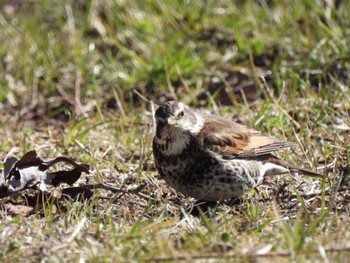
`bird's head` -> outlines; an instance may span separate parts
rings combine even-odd
[[[185,106],[181,102],[169,101],[159,106],[155,113],[155,117],[157,124],[166,125],[175,125],[184,117],[185,113]]]
[[[181,153],[183,149],[187,147],[190,140],[191,136],[196,136],[202,128],[204,122],[202,115],[199,114],[193,111],[185,105],[180,102],[170,101],[159,106],[155,113],[155,118],[157,125],[156,134],[154,138],[154,143],[159,145],[163,145],[163,154],[168,155]]]
[[[157,109],[155,113],[155,117],[157,125],[162,126],[166,126],[175,127],[180,129],[184,131],[191,131],[198,126],[200,117],[199,115],[189,109],[187,106],[180,102],[170,101],[163,104]]]

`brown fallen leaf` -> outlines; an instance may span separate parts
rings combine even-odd
[[[7,203],[5,204],[0,205],[1,210],[4,210],[13,215],[16,215],[25,216],[32,212],[34,208],[29,206],[16,204]]]
[[[62,183],[66,183],[70,185],[74,184],[81,176],[82,172],[89,173],[89,166],[85,164],[79,164],[70,158],[62,156],[45,161],[38,157],[34,150],[28,152],[20,159],[12,155],[7,157],[4,162],[4,169],[0,171],[0,198],[12,195],[22,190],[30,188],[36,185],[38,185],[40,189],[45,189],[47,185],[57,186]],[[61,162],[74,166],[73,170],[60,170],[53,172],[49,172],[48,169],[55,164],[60,163]]]

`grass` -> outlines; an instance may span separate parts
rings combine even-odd
[[[27,1],[17,7],[15,1],[0,1],[0,134],[1,138],[0,155],[2,160],[10,150],[21,155],[34,148],[43,159],[64,154],[91,165],[92,174],[80,179],[79,185],[106,183],[116,192],[98,188],[93,190],[94,196],[87,202],[60,201],[60,206],[50,199],[29,213],[13,213],[4,207],[10,203],[27,206],[22,196],[1,200],[0,258],[5,262],[45,260],[52,262],[85,260],[93,262],[198,260],[205,261],[303,261],[345,262],[350,250],[349,213],[349,139],[350,29],[349,1],[339,1],[339,8],[334,8],[320,1],[303,0],[291,1],[161,1]],[[331,180],[322,182],[303,177],[280,176],[270,179],[270,183],[248,193],[240,205],[218,205],[211,213],[193,216],[186,210],[192,207],[195,201],[176,193],[160,179],[154,165],[150,147],[153,135],[152,108],[135,91],[156,103],[171,99],[178,99],[194,107],[212,111],[282,139],[294,141],[298,146],[278,154],[284,160],[305,167],[329,166],[325,173]]]

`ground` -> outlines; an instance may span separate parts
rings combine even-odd
[[[73,186],[88,194],[85,199],[63,198],[62,191],[72,186],[62,184],[57,187],[48,186],[46,192],[40,192],[36,186],[0,199],[0,257],[3,262],[36,262],[40,260],[54,262],[90,261],[94,262],[198,260],[203,261],[345,262],[350,254],[349,166],[350,120],[350,45],[350,5],[348,1],[299,0],[295,1],[228,1],[165,1],[48,1],[15,0],[0,2],[0,152],[0,159],[5,159],[10,152],[20,157],[34,149],[43,160],[63,155],[90,166],[90,173],[82,175]],[[280,139],[295,142],[295,147],[277,153],[280,158],[296,165],[319,171],[327,178],[322,180],[296,175],[275,176],[237,200],[200,210],[196,209],[195,200],[175,192],[159,176],[154,165],[151,146],[155,126],[152,118],[156,105],[171,99],[181,101],[198,110],[208,111],[257,129]]]

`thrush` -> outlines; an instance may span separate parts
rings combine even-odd
[[[181,102],[169,101],[162,105],[155,111],[156,133],[153,140],[153,152],[155,163],[161,177],[177,191],[200,200],[211,201],[221,201],[241,196],[244,192],[256,187],[263,182],[264,177],[281,174],[296,172],[316,177],[323,177],[318,173],[292,165],[281,160],[271,153],[275,151],[293,146],[293,143],[284,141],[265,135],[258,131],[244,126],[224,118],[213,115],[206,115],[192,110]]]

